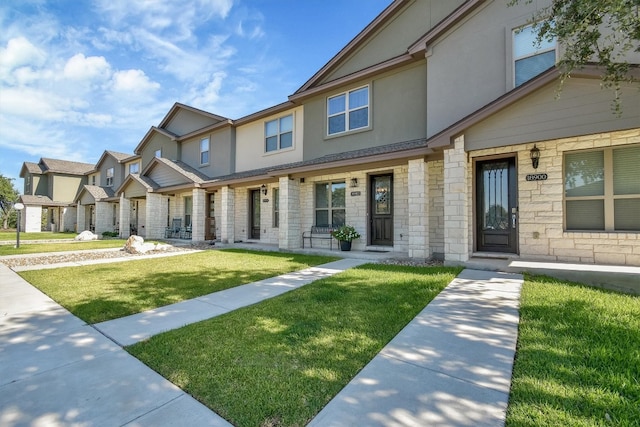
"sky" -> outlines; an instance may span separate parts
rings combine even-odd
[[[37,162],[43,157],[95,163],[106,149],[131,154],[151,126],[157,125],[176,101],[232,119],[238,118],[284,102],[390,4],[390,0],[4,0],[0,4],[0,175],[15,179],[14,186],[22,192],[23,182],[18,176],[24,161]]]

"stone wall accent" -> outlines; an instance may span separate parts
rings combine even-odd
[[[408,256],[412,258],[420,258],[425,259],[429,257],[429,221],[430,217],[429,212],[429,181],[428,164],[422,159],[409,160],[408,170]]]
[[[112,205],[107,202],[95,202],[95,229],[94,233],[101,237],[103,232],[108,231],[112,231]]]
[[[429,187],[428,191],[429,197],[429,256],[435,256],[441,259],[444,255],[444,168],[444,162],[440,160],[428,162],[428,181]]]
[[[67,232],[68,231],[75,231],[76,229],[77,211],[76,207],[64,207],[63,210],[62,223],[62,227],[61,231]]]
[[[120,221],[120,231],[119,233],[121,238],[128,238],[130,235],[130,226],[129,228],[130,220],[130,210],[131,208],[129,199],[125,198],[124,193],[122,193],[120,197],[119,209],[120,211],[119,215]],[[78,219],[78,224],[80,224],[80,219]],[[78,209],[78,213],[79,213],[81,209]]]
[[[519,248],[521,258],[534,260],[585,263],[640,265],[640,232],[577,232],[564,230],[564,201],[563,152],[640,143],[640,128],[625,131],[606,133],[539,142],[535,143],[541,154],[538,169],[533,169],[529,154],[534,143],[475,151],[470,153],[469,168],[473,158],[485,156],[498,156],[516,153],[517,161],[519,217]],[[526,181],[526,174],[546,173],[549,179],[542,181]],[[473,182],[469,178],[469,204],[471,201]]]
[[[281,249],[297,249],[301,247],[301,235],[302,231],[301,227],[300,210],[300,183],[298,179],[291,179],[287,176],[279,177],[279,229],[279,238],[278,242]]]
[[[162,194],[156,193],[147,193],[146,201],[145,216],[146,220],[144,226],[144,235],[146,239],[160,239],[164,238],[166,225],[167,209],[166,200]],[[140,229],[143,227],[139,227],[139,233],[141,236]]]
[[[206,192],[204,189],[196,188],[192,190],[193,205],[192,208],[192,241],[205,241],[206,204],[207,200],[206,196]]]
[[[464,136],[459,136],[454,142],[454,148],[444,151],[444,235],[445,261],[454,264],[468,261],[470,252],[469,225],[471,221],[470,198],[472,193],[468,192],[467,183],[470,178],[469,165],[464,148]]]
[[[225,185],[220,191],[221,202],[220,205],[220,238],[222,243],[233,243],[235,240],[235,199],[234,201],[235,190]]]
[[[38,232],[42,231],[42,227],[41,223],[42,219],[42,206],[34,206],[26,205],[24,209],[21,214],[21,230],[25,232]]]
[[[77,228],[76,232],[81,232],[87,229],[88,229],[87,223],[88,209],[89,207],[85,205],[79,204],[77,206]]]

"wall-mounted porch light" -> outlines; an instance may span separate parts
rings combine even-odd
[[[354,188],[358,187],[358,179],[356,178],[351,178],[350,183],[350,187]]]
[[[261,187],[261,191],[264,196],[266,196],[268,192],[267,186],[264,183]]]
[[[532,161],[532,165],[534,169],[538,169],[540,154],[540,150],[536,147],[535,143],[534,146],[530,151],[530,157]]]

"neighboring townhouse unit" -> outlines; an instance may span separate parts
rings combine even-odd
[[[19,176],[24,179],[24,190],[20,200],[25,206],[21,227],[28,232],[37,232],[42,231],[42,217],[43,209],[47,210],[46,224],[43,229],[50,231],[76,231],[76,211],[74,200],[80,188],[87,183],[87,174],[94,169],[94,165],[85,163],[45,158],[41,158],[38,163],[24,162]]]
[[[180,237],[196,240],[261,241],[289,251],[303,246],[302,234],[313,226],[353,225],[362,236],[354,242],[354,250],[387,251],[419,258],[437,257],[451,264],[463,263],[471,257],[518,257],[539,260],[640,265],[640,112],[638,81],[621,85],[622,115],[611,110],[612,92],[600,89],[599,68],[591,64],[572,74],[557,97],[558,71],[555,66],[561,46],[551,40],[535,46],[528,21],[538,8],[551,4],[551,0],[508,6],[502,1],[476,0],[395,0],[344,48],[283,103],[233,121],[177,102],[157,127],[151,127],[130,158],[119,162],[139,161],[138,172],[131,172],[111,191],[85,188],[76,200],[83,206],[104,201],[118,205],[119,235],[141,234],[147,238]],[[640,52],[629,55],[632,75],[639,79]],[[329,247],[329,240],[318,240],[313,247]],[[115,212],[103,216],[114,221]]]

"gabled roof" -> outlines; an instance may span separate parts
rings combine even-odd
[[[118,189],[115,190],[115,195],[119,195],[130,183],[134,182],[138,183],[144,187],[149,191],[153,191],[159,189],[159,187],[154,181],[147,177],[142,176],[139,174],[129,174],[125,179]]]
[[[53,206],[67,206],[71,203],[55,202],[47,196],[39,195],[21,195],[20,198],[21,203],[28,206],[46,206],[44,207]]]
[[[156,133],[163,135],[171,140],[176,141],[179,136],[165,129],[160,128],[152,126],[148,131],[134,150],[135,155],[140,155],[140,153],[145,144],[150,140],[152,136]]]
[[[105,199],[113,198],[116,195],[113,189],[109,187],[103,187],[95,185],[84,185],[78,194],[75,199],[76,201],[80,199],[83,193],[87,193],[91,195],[95,201],[99,201]]]
[[[84,175],[94,170],[94,165],[91,164],[57,159],[41,158],[39,165],[44,171],[44,173],[59,173],[73,175]]]
[[[155,167],[162,165],[168,167],[194,183],[200,184],[210,179],[210,177],[181,161],[177,161],[159,157],[155,157],[144,170],[141,175],[144,176]]]
[[[94,171],[99,169],[101,164],[105,161],[105,159],[109,156],[113,157],[118,163],[123,163],[129,158],[133,155],[127,154],[109,150],[105,150],[98,161],[95,166]]]
[[[24,162],[20,172],[20,177],[24,177],[26,173],[35,174],[43,174],[44,172],[40,165],[40,164],[35,163],[31,162]]]
[[[159,125],[159,128],[165,128],[171,120],[177,113],[181,109],[193,112],[206,117],[211,118],[217,121],[224,121],[228,120],[227,118],[211,113],[183,104],[176,102],[162,120]]]

